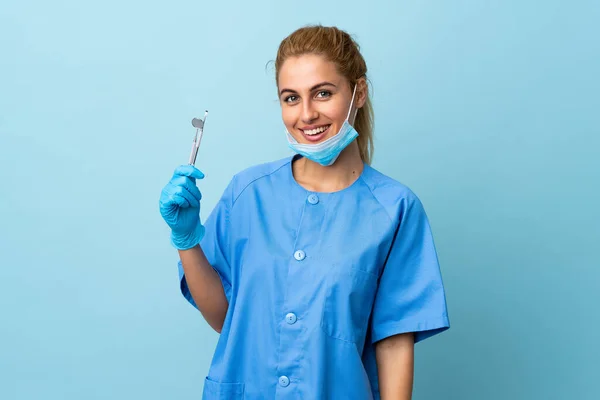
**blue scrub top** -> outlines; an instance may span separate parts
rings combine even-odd
[[[200,244],[211,264],[220,276],[229,306],[211,366],[204,383],[203,399],[379,399],[378,381],[374,343],[395,334],[414,332],[416,343],[450,328],[443,284],[430,226],[421,202],[410,189],[366,164],[360,177],[348,188],[332,193],[309,192],[296,182],[292,172],[292,156],[281,160],[252,167],[234,176],[215,208],[205,222],[206,234]],[[196,307],[188,288],[180,261],[179,270],[182,295]]]

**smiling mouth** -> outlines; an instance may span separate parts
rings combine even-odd
[[[328,132],[329,132],[329,128],[331,124],[327,125],[324,125],[314,129],[306,129],[308,130],[299,129],[307,140],[312,141],[317,141],[321,138]]]
[[[326,131],[331,125],[329,124],[330,125],[325,125],[317,128],[308,130],[304,130],[300,129],[305,135],[310,136],[315,136],[320,134]]]

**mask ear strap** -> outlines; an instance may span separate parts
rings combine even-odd
[[[355,97],[357,85],[356,83],[355,86],[353,90],[353,93],[351,102],[347,117],[346,119],[349,121],[350,121],[349,119],[353,109],[353,105]]]

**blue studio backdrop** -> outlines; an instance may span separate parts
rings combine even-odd
[[[335,25],[355,35],[368,62],[376,120],[374,167],[411,187],[422,200],[433,227],[447,293],[451,330],[416,346],[415,400],[590,400],[599,399],[600,261],[600,101],[600,7],[598,1],[355,1],[338,2],[222,1],[27,1],[3,0],[0,15],[0,399],[198,399],[218,336],[179,293],[175,250],[169,245],[168,230],[158,211],[158,196],[177,165],[187,163],[193,134],[190,120],[210,110],[197,165],[207,176],[200,184],[204,220],[234,173],[249,166],[290,155],[280,115],[272,62],[280,41],[298,27],[309,24]]]

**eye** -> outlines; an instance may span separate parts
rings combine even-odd
[[[331,96],[331,92],[330,92],[326,90],[322,90],[317,93],[317,97],[320,98],[327,98]]]
[[[295,95],[291,95],[284,98],[284,102],[289,104],[294,102],[297,101],[298,97]]]

